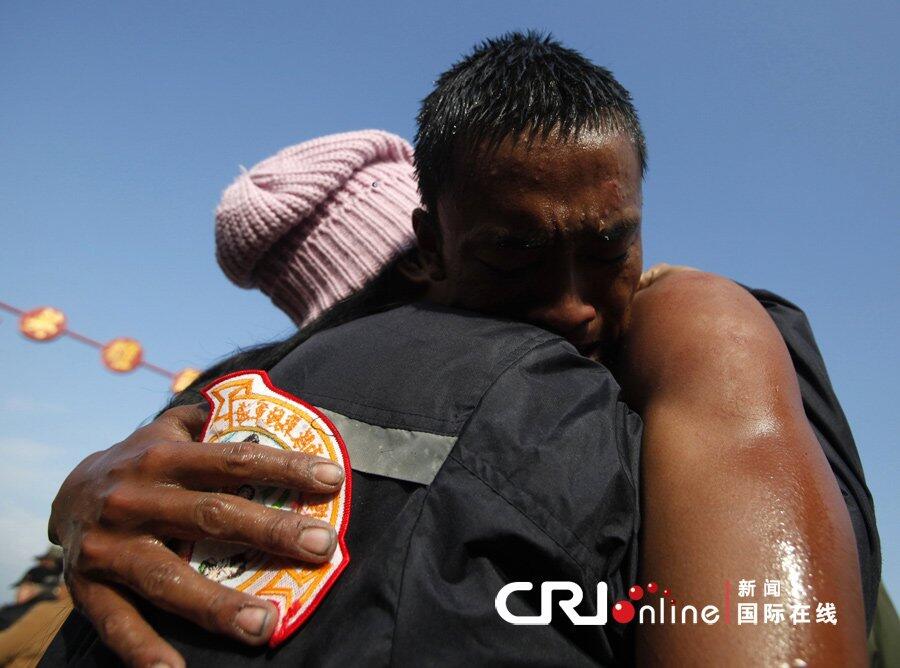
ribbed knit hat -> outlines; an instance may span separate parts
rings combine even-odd
[[[289,147],[242,173],[224,192],[216,213],[216,255],[221,268],[233,283],[246,288],[258,287],[299,325],[308,323],[342,299],[362,288],[394,258],[414,243],[411,216],[419,201],[412,160],[412,147],[400,137],[377,129],[330,135]]]

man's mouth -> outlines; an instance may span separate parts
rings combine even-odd
[[[581,355],[595,361],[600,361],[604,347],[601,341],[594,341],[581,343],[570,341],[576,348]]]

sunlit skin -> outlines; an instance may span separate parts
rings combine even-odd
[[[553,136],[532,142],[506,140],[488,156],[458,157],[453,182],[438,197],[435,215],[418,209],[413,220],[430,282],[427,298],[441,304],[503,316],[535,324],[567,338],[581,353],[600,360],[608,355],[623,332],[641,273],[641,175],[636,152],[628,137],[618,133],[589,132],[563,143]]]

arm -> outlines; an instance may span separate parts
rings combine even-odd
[[[264,482],[316,493],[333,493],[336,488],[317,458],[249,443],[238,443],[217,447],[192,442],[202,428],[206,412],[198,406],[182,406],[170,409],[117,445],[89,456],[67,477],[54,501],[49,526],[50,540],[64,547],[66,580],[75,602],[94,625],[102,640],[129,665],[148,666],[160,663],[176,668],[185,664],[181,656],[148,625],[128,597],[132,593],[165,610],[176,613],[213,632],[223,633],[251,645],[266,644],[276,620],[269,603],[210,581],[192,569],[164,544],[170,538],[190,539],[213,538],[252,545],[262,550],[314,563],[327,561],[336,545],[330,525],[273,509],[215,490],[247,481]],[[321,539],[305,530],[325,526],[331,535],[330,545],[323,545]]]
[[[830,380],[824,359],[819,349],[810,323],[805,314],[798,306],[767,290],[747,288],[756,300],[760,302],[777,327],[789,351],[798,380],[807,418],[832,470],[848,510],[856,538],[867,621],[867,629],[871,626],[878,594],[881,571],[881,553],[873,500],[865,479],[859,453],[849,424]]]
[[[620,374],[631,404],[645,417],[642,459],[642,581],[654,580],[671,589],[679,604],[716,604],[723,611],[725,582],[731,582],[731,624],[638,626],[637,650],[640,661],[734,665],[778,664],[800,658],[809,664],[862,665],[866,657],[859,569],[849,516],[830,470],[806,418],[792,364],[779,333],[760,305],[745,291],[729,281],[696,271],[669,276],[638,293]],[[787,619],[779,624],[737,625],[735,612],[737,579],[781,580],[781,599],[757,597],[744,600],[759,603],[782,603]],[[816,602],[835,602],[838,616],[837,626],[815,623]],[[789,612],[795,604],[811,604],[811,624],[791,625]]]

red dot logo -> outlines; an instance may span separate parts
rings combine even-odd
[[[663,591],[662,596],[667,598],[669,597],[671,593],[670,589],[666,588]]]
[[[642,587],[638,585],[634,585],[629,589],[628,594],[629,598],[635,601],[640,600],[643,596],[644,592]]]
[[[651,594],[656,594],[658,590],[658,584],[654,582],[651,582],[647,584],[647,591]]]
[[[635,610],[633,605],[629,601],[621,600],[612,605],[612,616],[615,621],[621,624],[629,623],[635,617]]]

